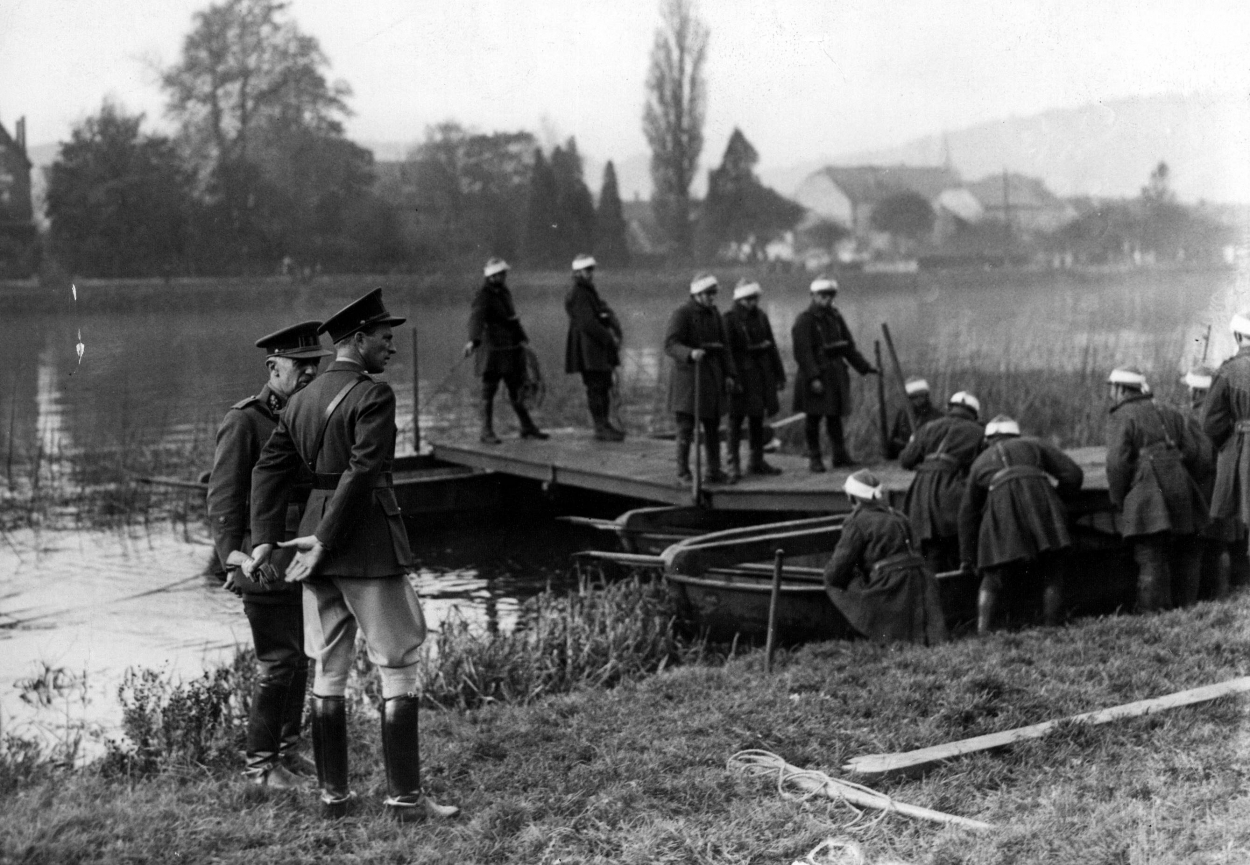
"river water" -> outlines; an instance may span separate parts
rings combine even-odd
[[[422,440],[471,435],[473,384],[469,363],[459,361],[474,280],[388,279],[329,279],[302,286],[277,281],[189,284],[79,284],[73,289],[0,288],[0,496],[15,497],[39,488],[62,492],[55,509],[72,513],[75,495],[131,471],[193,477],[209,465],[215,428],[227,407],[264,384],[263,354],[251,345],[259,336],[296,321],[325,317],[359,294],[379,284],[392,311],[410,318],[398,331],[399,352],[386,375],[398,392],[401,451],[412,450],[415,365]],[[212,551],[203,529],[195,520],[136,528],[11,529],[0,542],[0,732],[52,728],[68,719],[108,727],[117,721],[116,686],[126,667],[140,664],[187,676],[231,654],[250,639],[239,601],[199,576]],[[838,304],[867,354],[882,322],[889,322],[905,368],[935,374],[950,368],[1077,370],[1127,360],[1145,364],[1166,381],[1199,357],[1209,321],[1216,321],[1207,359],[1215,361],[1231,353],[1222,322],[1247,299],[1243,275],[1229,270],[997,275],[984,273],[847,278]],[[416,581],[434,627],[454,608],[483,627],[509,628],[524,597],[569,579],[569,552],[588,542],[585,533],[481,526],[413,538],[422,566]],[[667,316],[686,296],[683,275],[604,275],[599,289],[625,323],[625,421],[636,434],[664,427],[662,341]],[[548,391],[538,418],[549,427],[584,423],[580,385],[562,374],[565,276],[515,275],[512,282],[518,309],[546,373]],[[807,303],[806,276],[763,274],[764,304],[789,367],[789,324]]]

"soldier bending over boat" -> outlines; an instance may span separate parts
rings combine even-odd
[[[929,384],[923,377],[909,377],[903,385],[911,410],[910,415],[907,406],[900,407],[896,412],[889,436],[887,447],[887,459],[897,459],[918,430],[913,430],[911,416],[914,415],[917,427],[922,428],[928,423],[943,417],[942,411],[932,404]]]

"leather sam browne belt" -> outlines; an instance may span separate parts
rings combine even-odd
[[[958,459],[947,453],[933,453],[926,456],[924,460],[916,467],[916,472],[943,472],[960,471],[962,467]]]
[[[333,490],[337,488],[344,473],[324,473],[318,472],[315,476],[313,488],[320,490]],[[393,474],[389,471],[381,472],[371,488],[388,488],[393,487]]]
[[[1038,478],[1047,479],[1046,473],[1038,467],[1030,465],[1010,465],[1001,469],[991,477],[988,489],[992,492],[999,487],[1011,481],[1029,478]]]

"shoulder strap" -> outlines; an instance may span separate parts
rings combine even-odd
[[[259,396],[253,395],[239,401],[230,408],[240,410],[245,408],[254,403],[259,403],[260,401]]]
[[[373,381],[372,377],[361,372],[357,377],[346,384],[326,407],[319,430],[312,449],[305,461],[310,471],[316,473],[316,461],[323,444],[329,421],[339,406],[351,391],[358,385],[366,381]]]
[[[1002,462],[1004,468],[1012,466],[1012,464],[1007,455],[1001,441],[994,444],[995,450]]]
[[[1152,399],[1148,401],[1160,423],[1165,441],[1168,447],[1176,449],[1177,447],[1168,430],[1167,424],[1163,413],[1159,408],[1158,404]]]

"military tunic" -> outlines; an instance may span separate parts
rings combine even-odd
[[[252,470],[259,458],[264,445],[275,428],[285,401],[266,385],[260,393],[237,403],[227,412],[218,430],[213,464],[207,492],[207,512],[219,561],[224,571],[235,570],[234,581],[252,603],[296,605],[300,603],[299,585],[282,582],[266,586],[247,578],[226,563],[228,555],[234,551],[250,554],[250,499]],[[303,506],[303,501],[292,500],[288,506],[281,540],[287,540],[295,536]],[[281,574],[290,556],[284,552],[272,562]],[[306,472],[302,477],[301,491],[306,495],[310,487]]]
[[[960,553],[962,561],[984,568],[1031,560],[1043,553],[1065,549],[1072,544],[1065,510],[1059,495],[1079,491],[1084,473],[1075,462],[1055,446],[1031,437],[997,437],[973,462],[959,512]],[[1058,481],[1058,495],[1049,482],[1048,475]]]
[[[576,282],[565,297],[565,309],[569,319],[569,327],[566,340],[565,369],[567,373],[610,373],[620,365],[618,343],[622,336],[622,330],[618,319],[606,302],[602,300],[594,286]]]
[[[970,467],[983,447],[984,429],[977,421],[955,414],[949,414],[925,424],[903,450],[899,457],[901,468],[917,471],[907,492],[904,505],[917,539],[922,542],[955,538],[959,535],[958,515]]]
[[[480,377],[519,383],[526,369],[522,346],[528,340],[515,309],[511,293],[507,286],[486,282],[478,291],[474,298],[468,326],[468,337],[475,347],[475,374]]]
[[[1183,415],[1171,406],[1157,405],[1150,395],[1134,395],[1111,408],[1107,432],[1106,468],[1111,502],[1120,512],[1117,520],[1121,534],[1128,538],[1164,532],[1185,535],[1196,534],[1206,523],[1205,500],[1193,475],[1202,476],[1209,471],[1203,460],[1203,443],[1194,436]]]
[[[692,298],[673,312],[669,320],[664,343],[665,351],[674,363],[669,383],[667,404],[669,411],[692,415],[706,419],[714,419],[726,414],[728,408],[726,379],[737,377],[732,357],[728,349],[728,341],[723,320],[714,306],[704,307]],[[698,365],[699,383],[699,404],[695,405],[695,382],[696,366],[690,353],[697,348],[705,349],[706,354]]]
[[[947,634],[937,583],[926,563],[913,549],[910,525],[904,516],[880,502],[859,502],[845,521],[837,546],[824,571],[826,590],[831,600],[856,631],[868,638],[883,642],[894,640],[933,643],[945,641]]]
[[[1202,427],[1217,449],[1216,476],[1212,497],[1210,515],[1215,518],[1236,517],[1244,525],[1250,525],[1250,346],[1244,346],[1218,369],[1205,402],[1202,418]]]
[[[315,535],[327,549],[318,574],[358,579],[402,575],[414,563],[393,488],[390,473],[395,447],[395,396],[389,384],[367,375],[359,364],[336,359],[319,377],[293,396],[253,471],[253,539],[266,544],[281,540],[287,485],[309,458],[315,460],[316,479],[299,530],[300,535]],[[320,451],[313,453],[327,407],[348,384],[356,382],[327,422]]]
[[[793,350],[798,366],[794,385],[793,410],[811,415],[848,417],[852,410],[848,362],[861,374],[867,374],[873,367],[857,350],[851,333],[839,311],[835,307],[823,308],[813,303],[797,317],[792,329]],[[820,381],[824,388],[819,395],[811,390],[812,381]]]
[[[752,309],[736,303],[723,316],[733,364],[738,374],[737,387],[730,397],[730,415],[760,417],[776,414],[780,408],[777,392],[779,386],[784,386],[786,378],[782,361],[767,315],[757,307]]]

